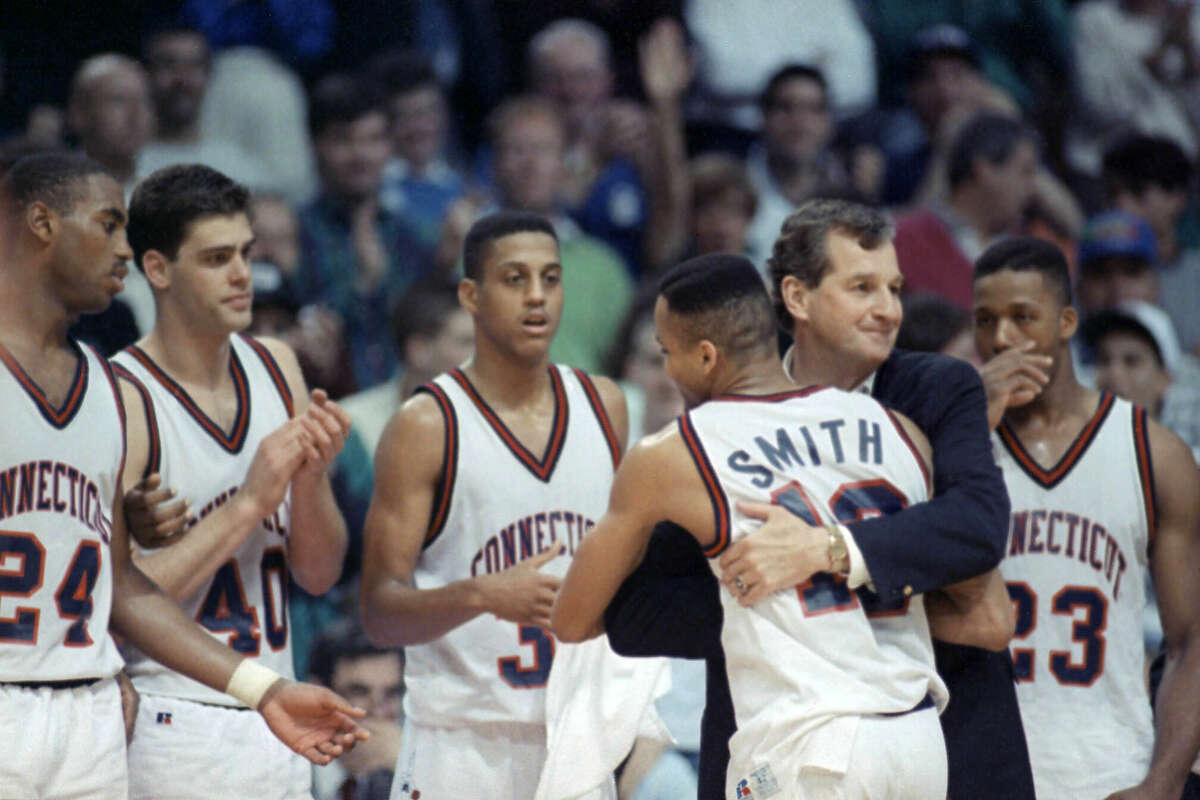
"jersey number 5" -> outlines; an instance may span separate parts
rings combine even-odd
[[[851,592],[843,577],[824,572],[815,574],[797,589],[804,615],[809,616],[857,608],[861,599],[863,608],[869,616],[890,616],[904,613],[908,606],[908,598],[904,598],[894,604],[888,605],[866,590]],[[904,496],[894,485],[883,479],[844,483],[830,497],[829,506],[834,518],[840,523],[852,522],[870,517],[889,514],[902,510],[907,504]],[[801,485],[794,481],[773,493],[771,501],[803,519],[808,525],[819,526],[820,515]]]
[[[1102,673],[1106,642],[1104,636],[1107,620],[1107,599],[1094,587],[1065,586],[1051,600],[1051,613],[1072,618],[1072,632],[1070,648],[1076,643],[1082,645],[1082,661],[1075,660],[1072,650],[1051,650],[1049,657],[1049,670],[1062,685],[1091,686]],[[1035,678],[1035,651],[1031,648],[1018,648],[1015,641],[1028,637],[1036,627],[1038,596],[1027,584],[1022,582],[1008,582],[1006,587],[1015,607],[1017,619],[1012,650],[1015,680],[1019,682],[1032,682]],[[1076,615],[1081,609],[1083,613],[1082,618]]]
[[[101,552],[99,541],[84,540],[80,542],[55,594],[56,603],[60,618],[74,620],[64,638],[64,645],[71,647],[85,647],[93,643],[86,627],[93,610],[92,594],[100,572]],[[22,532],[0,531],[0,604],[7,596],[19,599],[32,597],[43,585],[45,565],[45,549],[34,534]],[[0,609],[0,641],[33,645],[37,642],[40,608],[23,606],[19,603],[11,615],[5,615]]]

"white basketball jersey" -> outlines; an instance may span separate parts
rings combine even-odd
[[[720,593],[724,615],[722,637],[738,729],[730,742],[729,788],[756,770],[773,770],[776,779],[804,764],[842,772],[846,767],[859,715],[907,712],[930,695],[942,707],[947,693],[935,671],[931,640],[921,596],[912,597],[899,607],[884,609],[871,593],[850,591],[843,580],[822,572],[798,588],[777,592],[751,608],[743,608],[725,588]],[[760,524],[736,510],[737,500],[779,504],[812,524],[852,520],[896,511],[928,497],[928,475],[897,421],[872,398],[833,389],[809,388],[775,395],[715,398],[682,416],[679,428],[712,498],[718,537],[705,551],[719,575],[716,559],[740,531]]]
[[[278,365],[268,351],[251,337],[232,336],[230,370],[238,399],[238,412],[230,431],[223,430],[198,407],[187,392],[135,345],[113,357],[123,377],[131,376],[146,406],[151,445],[147,473],[159,471],[163,484],[191,499],[198,520],[227,502],[244,482],[260,441],[292,417],[292,397]],[[182,609],[220,642],[286,676],[293,674],[288,622],[288,582],[287,537],[290,521],[290,492],[274,515],[262,521],[237,551],[196,594],[181,603]],[[126,651],[131,676],[138,691],[221,705],[240,705],[235,699],[169,669],[131,647]]]
[[[124,456],[124,412],[109,365],[93,350],[72,343],[79,360],[71,389],[60,408],[52,407],[41,390],[8,352],[0,345],[0,416],[5,430],[0,443],[0,682],[74,680],[112,676],[123,664],[108,630],[112,601],[112,578],[110,554],[114,498],[119,488]]]
[[[1145,411],[1105,393],[1096,412],[1059,463],[1047,470],[1037,465],[1005,422],[993,436],[994,453],[1003,471],[1012,511],[1008,550],[1001,567],[1017,611],[1017,629],[1010,646],[1014,661],[1018,696],[1038,797],[1098,799],[1138,783],[1145,777],[1153,744],[1152,713],[1144,678],[1145,661],[1142,628],[1148,544],[1154,527],[1153,488]]]
[[[561,543],[568,551],[541,569],[562,578],[582,537],[605,512],[620,448],[594,385],[582,371],[552,365],[549,369],[555,400],[555,412],[546,449],[539,459],[522,445],[487,404],[460,369],[450,371],[423,387],[440,405],[446,425],[443,476],[434,499],[429,536],[412,576],[417,589],[429,589],[476,576],[498,572]],[[407,647],[405,714],[419,725],[450,727],[493,722],[545,724],[545,686],[555,651],[555,641],[549,631],[535,626],[521,626],[484,613],[431,643]]]

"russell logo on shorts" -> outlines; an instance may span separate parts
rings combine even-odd
[[[742,800],[765,800],[779,793],[778,783],[769,765],[763,765],[752,772],[738,783],[736,789],[736,800]]]

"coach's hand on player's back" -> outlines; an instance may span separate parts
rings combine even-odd
[[[126,492],[123,500],[128,530],[139,546],[149,549],[161,547],[171,544],[178,537],[195,518],[189,508],[189,500],[185,498],[176,499],[176,489],[162,485],[161,476],[157,473],[151,473]]]
[[[258,706],[259,711],[274,734],[294,751],[316,764],[323,765],[353,748],[358,741],[369,739],[369,732],[358,725],[356,720],[366,715],[365,710],[351,705],[339,695],[324,687],[281,679],[266,692]]]
[[[501,572],[483,576],[478,579],[478,587],[483,594],[485,607],[496,617],[519,624],[530,624],[549,629],[551,625],[551,613],[556,594],[561,583],[561,578],[541,572],[540,568],[565,551],[563,545],[558,544]]]
[[[1032,341],[1026,341],[997,355],[983,365],[980,370],[987,396],[987,411],[990,429],[997,427],[1006,409],[1027,404],[1037,397],[1049,380],[1048,370],[1052,364],[1052,358],[1030,352],[1036,344]]]
[[[744,607],[752,606],[774,592],[799,585],[816,573],[827,570],[829,565],[829,536],[825,528],[811,526],[798,516],[777,505],[746,502],[738,502],[737,507],[744,514],[763,521],[762,525],[730,545],[718,560],[721,571],[721,581]]]

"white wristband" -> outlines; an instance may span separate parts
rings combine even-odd
[[[243,703],[251,709],[256,710],[262,698],[270,687],[283,676],[250,658],[245,658],[239,664],[231,676],[227,686],[225,692]]]

